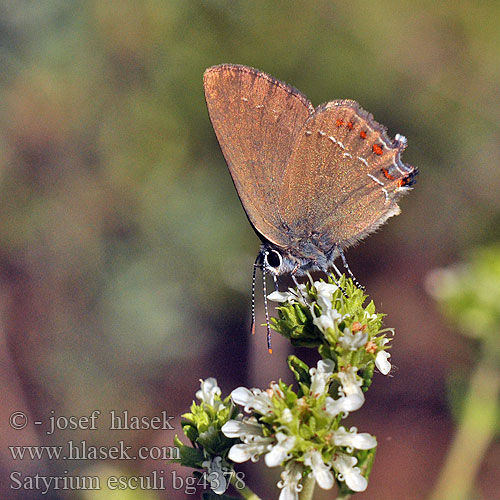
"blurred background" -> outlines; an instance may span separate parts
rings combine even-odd
[[[0,498],[40,499],[40,491],[12,490],[9,476],[14,470],[26,475],[143,475],[162,470],[169,486],[172,471],[189,474],[161,460],[103,461],[13,460],[7,446],[64,444],[70,439],[99,446],[115,444],[120,440],[133,447],[172,445],[174,433],[181,433],[180,415],[187,411],[202,378],[215,375],[225,395],[239,385],[262,386],[285,375],[287,347],[275,334],[272,358],[267,354],[264,329],[249,337],[251,272],[259,243],[244,215],[210,123],[203,96],[202,76],[206,67],[225,62],[254,66],[298,88],[316,105],[337,98],[354,98],[388,128],[392,138],[397,132],[409,138],[403,160],[421,169],[414,191],[401,201],[402,214],[346,254],[353,270],[397,334],[391,352],[396,370],[391,378],[376,376],[365,406],[351,420],[361,431],[377,435],[379,448],[368,490],[355,498],[409,500],[425,498],[432,490],[456,427],[447,390],[458,374],[469,374],[475,362],[475,345],[441,317],[424,284],[430,270],[462,260],[473,247],[500,240],[500,29],[499,1],[291,1],[170,0],[6,1],[0,2],[0,343]],[[175,431],[110,431],[106,414],[111,410],[137,415],[173,414]],[[169,488],[162,491],[81,492],[53,490],[42,496],[47,499],[181,499],[194,497]],[[500,499],[499,442],[487,450],[477,480],[477,498]],[[47,422],[49,415],[84,416],[97,409],[102,413],[98,430],[60,430],[51,435],[32,421]],[[248,484],[264,498],[278,498],[277,475],[247,469]],[[13,430],[7,423],[13,411],[25,411],[30,423],[24,430]],[[258,318],[263,321],[262,298],[258,292]],[[332,492],[318,492],[317,498],[333,498]]]

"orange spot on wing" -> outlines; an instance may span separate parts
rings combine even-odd
[[[382,155],[383,153],[383,149],[382,145],[378,144],[374,144],[372,147],[373,152],[378,155]]]
[[[394,176],[393,176],[389,173],[388,169],[382,168],[384,169],[381,169],[382,172],[385,177],[390,180],[394,180]]]
[[[344,123],[345,122],[341,119],[337,119],[336,121],[336,125],[337,127],[341,127]]]
[[[348,122],[347,124],[347,128],[350,130],[354,129],[353,128],[353,124],[352,122]]]
[[[360,133],[360,137],[363,139],[366,139],[367,138],[367,134],[365,130],[362,130]]]

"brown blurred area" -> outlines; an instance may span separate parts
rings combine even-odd
[[[65,444],[70,440],[106,447],[120,442],[136,447],[172,445],[174,433],[181,433],[180,415],[187,411],[202,378],[215,376],[226,395],[240,384],[261,386],[286,375],[287,345],[275,336],[275,354],[267,355],[264,328],[249,338],[250,289],[252,266],[259,244],[241,208],[211,126],[203,99],[202,76],[206,67],[228,61],[258,67],[302,90],[316,104],[336,98],[353,98],[389,128],[390,135],[405,134],[409,143],[403,160],[421,169],[414,191],[401,202],[402,213],[347,254],[352,269],[396,332],[391,356],[396,369],[389,379],[377,375],[364,407],[349,422],[379,438],[378,452],[368,490],[356,499],[418,500],[429,495],[445,456],[455,426],[446,389],[459,375],[466,376],[474,365],[475,347],[445,324],[424,288],[425,275],[432,269],[458,261],[474,246],[500,240],[500,85],[500,2],[310,1],[282,2],[206,0],[85,1],[51,0],[0,2],[0,417],[0,498],[41,499],[40,491],[12,490],[11,471],[26,475],[143,475],[162,470],[168,487],[173,469],[183,476],[188,472],[159,460],[14,460],[8,446]],[[43,499],[181,499],[194,497],[169,487],[165,490],[107,492],[49,491]],[[141,415],[173,414],[175,431],[109,430],[109,411]],[[500,448],[497,442],[486,454],[476,490],[485,499],[500,499]],[[89,416],[94,409],[102,412],[97,430],[68,429],[46,434],[49,416]],[[277,498],[276,475],[246,469],[249,483],[264,498]],[[9,417],[18,410],[28,415],[28,427],[18,431],[9,426]],[[316,498],[334,498],[330,491]]]

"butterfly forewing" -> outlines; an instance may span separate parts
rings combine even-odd
[[[241,201],[249,220],[262,238],[282,247],[289,246],[288,235],[283,231],[278,209],[278,195],[285,168],[297,137],[307,119],[314,110],[311,104],[300,92],[260,71],[248,67],[236,65],[222,65],[207,69],[204,76],[204,86],[209,115]]]
[[[383,126],[378,123],[354,101],[340,100],[318,107],[302,127],[285,171],[281,187],[279,203],[281,216],[299,238],[306,238],[312,234],[318,236],[324,251],[336,244],[344,248],[375,230],[389,217],[400,212],[396,201],[409,187],[406,181],[415,169],[401,162],[400,155],[405,145],[405,141],[390,141]]]

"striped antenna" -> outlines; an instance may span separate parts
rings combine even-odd
[[[262,274],[263,282],[263,286],[264,302],[266,322],[267,332],[267,343],[268,351],[271,355],[272,353],[271,334],[269,317],[267,297],[266,277],[266,273],[264,269]]]
[[[256,259],[254,264],[253,271],[252,282],[251,305],[251,331],[252,335],[255,334],[255,294],[256,276],[257,268],[261,266],[259,264],[260,254]]]

